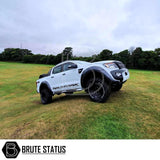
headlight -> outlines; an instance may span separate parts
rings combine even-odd
[[[115,73],[117,77],[121,77],[119,76],[123,75],[119,72],[117,72]]]
[[[109,63],[104,63],[104,66],[108,68],[113,69],[118,68],[118,67],[115,63],[111,62]]]

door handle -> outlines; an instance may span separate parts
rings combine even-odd
[[[62,75],[66,75],[64,72]]]
[[[54,76],[51,76],[51,78],[54,78]]]

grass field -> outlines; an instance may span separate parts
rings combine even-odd
[[[160,139],[160,72],[156,71],[150,71],[130,70],[130,78],[119,92],[112,93],[110,97],[106,103],[95,103],[90,101],[89,97],[80,93],[69,96],[62,95],[53,97],[53,103],[46,105],[41,105],[39,94],[36,93],[36,86],[35,82],[40,74],[48,72],[48,71],[52,66],[47,65],[12,63],[0,62],[0,138],[21,139],[31,138],[40,139],[116,139]]]

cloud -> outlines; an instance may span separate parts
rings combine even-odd
[[[121,46],[140,46],[144,48],[145,49],[153,49],[159,46],[160,46],[160,38],[159,40],[160,34],[160,29],[159,31],[160,25],[160,16],[159,18],[160,10],[160,2],[156,0],[151,1],[147,0],[138,1],[134,0],[129,4],[128,9],[128,18],[123,22],[119,23],[118,27],[113,31],[114,39],[119,40],[119,46],[122,50]]]
[[[160,8],[158,7],[160,2],[157,0],[150,1],[146,0],[137,1],[133,0],[117,0],[113,1],[107,0],[76,0],[78,1],[70,0],[33,0],[16,0],[12,1],[6,0],[0,3],[0,17],[1,21],[0,26],[0,48],[15,47],[20,47],[21,43],[24,48],[31,49],[35,53],[40,53],[55,54],[59,53],[67,46],[73,47],[74,54],[79,55],[91,55],[100,52],[102,49],[107,48],[117,52],[130,47],[131,46],[141,46],[149,49],[153,49],[159,45],[159,40],[160,32],[158,28],[160,27],[159,13]]]

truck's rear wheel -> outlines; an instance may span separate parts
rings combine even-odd
[[[104,80],[104,83],[101,79],[97,78],[96,78],[94,82],[91,86],[88,87],[88,92],[90,97],[92,101],[97,102],[105,102],[110,95],[111,91],[111,89],[110,85],[105,82]],[[90,80],[90,84],[91,83],[94,81]]]
[[[52,95],[48,88],[42,88],[40,92],[41,101],[43,104],[47,104],[51,102],[52,100]]]

